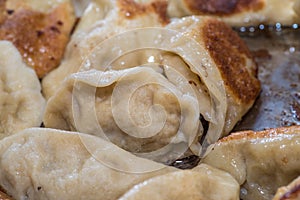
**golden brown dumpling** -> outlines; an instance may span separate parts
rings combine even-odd
[[[299,7],[298,5],[300,1],[298,0],[289,0],[285,1],[279,0],[251,0],[247,1],[239,0],[213,0],[209,1],[203,0],[169,0],[168,12],[171,17],[181,17],[191,15],[212,16],[220,19],[233,26],[247,26],[263,24],[271,24],[280,23],[284,25],[290,25],[300,22]]]
[[[238,181],[241,186],[241,198],[245,200],[249,199],[250,200],[254,199],[259,200],[272,199],[276,192],[277,188],[287,184],[300,175],[300,160],[299,156],[300,148],[300,126],[293,126],[291,127],[272,129],[258,132],[248,131],[236,133],[222,139],[216,144],[214,148],[203,161],[205,163],[228,172]]]
[[[68,0],[59,1],[53,0],[49,1],[33,0],[20,1],[18,0],[7,0],[2,4],[6,12],[0,13],[0,40],[9,40],[15,45],[21,54],[25,63],[35,69],[36,72],[39,78],[43,77],[49,72],[58,66],[64,54],[65,48],[69,40],[69,36],[75,22],[75,16],[71,2]]]

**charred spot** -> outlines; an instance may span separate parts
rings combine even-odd
[[[198,85],[192,80],[189,80],[189,84],[196,86]]]
[[[37,189],[39,191],[43,188],[40,186],[38,186]]]
[[[40,30],[38,30],[36,31],[37,37],[42,37],[40,36],[44,35],[44,32]]]
[[[61,34],[59,33],[61,33],[59,29],[55,26],[51,26],[50,29],[51,30],[54,32]]]
[[[14,10],[9,9],[7,10],[6,11],[8,15],[12,15],[14,12]]]
[[[63,26],[63,22],[60,20],[58,22],[57,20],[57,24],[60,26]]]

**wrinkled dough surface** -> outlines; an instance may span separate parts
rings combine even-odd
[[[108,137],[110,141],[129,151],[137,153],[149,153],[161,149],[170,144],[175,144],[184,143],[188,145],[202,133],[198,131],[200,127],[197,101],[197,97],[190,94],[187,91],[183,92],[179,90],[172,84],[160,73],[155,71],[151,68],[145,67],[138,67],[124,70],[103,72],[94,70],[73,74],[65,83],[56,95],[49,100],[44,117],[44,123],[46,127],[57,128],[67,130],[75,130],[103,137]],[[184,150],[181,150],[177,153],[183,154],[188,147]]]
[[[80,69],[82,63],[85,57],[89,55],[92,49],[103,41],[114,35],[127,31],[131,29],[146,27],[161,27],[166,23],[156,8],[155,4],[145,3],[141,6],[136,3],[129,3],[132,1],[103,0],[105,1],[92,1],[85,10],[79,23],[76,28],[66,49],[64,58],[60,66],[50,74],[44,78],[42,85],[43,85],[43,92],[47,99],[54,95],[62,81],[69,75],[84,69]],[[164,10],[164,5],[167,3],[162,1],[157,6],[162,6],[160,10]],[[130,16],[126,16],[126,13],[133,13]]]
[[[261,200],[270,199],[275,195],[277,188],[287,184],[300,175],[300,163],[299,154],[300,148],[299,144],[300,140],[300,127],[293,127],[273,129],[260,132],[252,132],[252,131],[237,133],[223,139],[215,145],[214,150],[210,152],[208,156],[202,161],[205,163],[228,172],[242,185],[241,198],[246,200],[254,199]]]
[[[233,177],[227,173],[204,164],[202,164],[195,169],[176,172],[172,172],[167,174],[155,177],[147,180],[135,186],[130,190],[122,197],[118,200],[138,200],[142,199],[146,200],[155,199],[190,200],[202,199],[209,200],[239,200],[239,185]]]
[[[136,184],[154,176],[162,174],[177,170],[148,160],[139,158],[119,148],[114,145],[99,138],[79,133],[67,132],[58,130],[41,128],[24,129],[24,131],[0,141],[0,184],[6,191],[16,199],[86,199],[117,199],[129,189]],[[136,173],[133,172],[137,169]]]
[[[45,101],[41,93],[41,88],[40,83],[34,71],[24,63],[18,51],[10,42],[4,41],[0,41],[0,112],[0,137],[1,139],[9,135],[13,134],[26,128],[33,127],[41,125],[45,105]]]

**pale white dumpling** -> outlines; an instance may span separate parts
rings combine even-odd
[[[43,128],[31,128],[14,135],[6,138],[0,142],[0,184],[3,189],[17,200],[32,199],[44,200],[71,199],[90,199],[113,200],[118,198],[136,184],[152,177],[177,170],[151,161],[139,158],[100,138],[84,134]]]
[[[45,105],[45,101],[41,93],[41,88],[40,83],[34,70],[29,67],[23,62],[20,54],[16,48],[9,42],[5,41],[0,41],[0,139],[29,127],[37,127],[41,125]]]
[[[239,185],[235,179],[229,174],[223,171],[214,168],[204,164],[201,164],[192,170],[188,170],[173,172],[163,175],[152,178],[145,181],[135,186],[130,190],[122,197],[118,200],[141,200],[139,199],[148,200],[157,199],[164,200],[162,199],[183,200],[194,200],[198,199],[209,200],[239,200]]]

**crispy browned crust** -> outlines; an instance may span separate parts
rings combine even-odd
[[[300,134],[300,126],[289,126],[291,127],[286,127],[274,128],[256,132],[254,131],[244,131],[233,133],[230,135],[219,140],[218,143],[231,142],[229,141],[245,139],[247,140],[250,139],[268,138],[281,134]]]
[[[246,68],[246,60],[251,60],[255,63],[249,50],[247,46],[231,28],[224,23],[220,21],[213,19],[208,19],[202,27],[203,33],[203,39],[206,48],[215,62],[221,73],[221,75],[228,90],[238,102],[247,104],[254,101],[258,95],[260,90],[260,84],[256,77],[256,66],[253,68]]]
[[[17,47],[23,57],[23,59],[29,66],[33,67],[40,78],[44,76],[50,71],[58,66],[62,58],[66,46],[69,39],[70,31],[71,31],[75,20],[75,16],[73,13],[73,9],[69,3],[63,3],[48,14],[42,13],[26,8],[22,8],[12,11],[6,12],[5,19],[0,26],[0,40],[9,40]]]
[[[284,194],[280,199],[281,200],[298,200],[300,197],[300,183],[297,184],[299,185],[296,185]]]
[[[263,0],[207,0],[184,0],[184,3],[191,13],[201,15],[203,15],[210,14],[208,15],[226,16],[251,10],[252,11],[257,11],[263,9],[265,6],[265,1]]]
[[[6,7],[5,3],[6,5],[6,0],[0,0],[0,24],[3,23],[4,19],[5,20],[6,11]]]
[[[7,194],[0,190],[0,200],[13,200],[13,198],[7,195]]]
[[[287,186],[280,187],[277,191],[275,197],[274,196],[273,200],[296,200],[300,198],[300,177],[299,177],[296,179],[291,183]]]
[[[165,25],[169,23],[169,19],[167,16],[167,12],[168,2],[165,0],[158,0],[152,1],[148,4],[144,4],[138,3],[133,0],[118,0],[117,4],[120,10],[120,16],[121,16],[127,19],[133,19],[142,15],[148,15],[152,13],[156,14],[159,18],[160,22]]]

